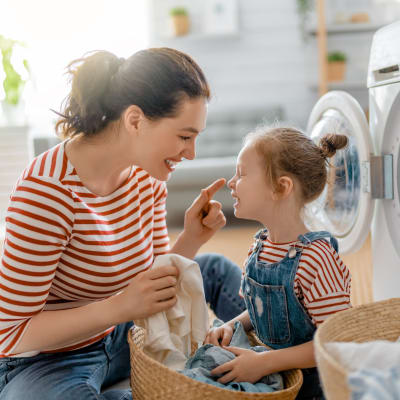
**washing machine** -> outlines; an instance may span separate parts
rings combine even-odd
[[[400,117],[400,48],[399,44],[400,30],[400,20],[379,30],[375,34],[372,42],[367,83],[369,91],[369,125],[360,104],[348,93],[343,91],[332,91],[321,97],[314,107],[310,115],[306,132],[316,141],[326,133],[345,133],[349,139],[349,144],[346,149],[338,151],[331,163],[328,174],[328,182],[320,198],[310,204],[307,214],[312,217],[307,219],[310,229],[327,229],[338,238],[341,255],[352,253],[360,249],[370,231],[372,242],[373,280],[373,295],[375,301],[393,297],[400,297]]]

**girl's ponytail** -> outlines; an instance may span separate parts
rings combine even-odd
[[[347,146],[348,142],[347,136],[340,134],[326,134],[319,140],[319,145],[323,158],[329,158],[335,155],[337,150],[341,149]]]

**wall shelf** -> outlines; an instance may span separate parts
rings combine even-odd
[[[326,25],[326,34],[334,34],[366,32],[373,32],[384,26],[383,24],[373,23],[345,23],[341,24],[337,23],[339,24],[334,24]],[[312,35],[317,35],[317,27],[311,27],[307,32]]]
[[[237,33],[226,33],[216,34],[196,33],[188,33],[190,34],[180,36],[176,36],[168,35],[162,36],[163,41],[182,41],[180,42],[189,41],[201,41],[218,40],[235,39],[239,39],[239,34]]]
[[[328,82],[327,84],[328,90],[350,90],[348,91],[355,90],[367,90],[367,86],[366,82],[344,81],[340,82]],[[312,90],[318,90],[318,84],[316,83],[310,83],[309,86]]]

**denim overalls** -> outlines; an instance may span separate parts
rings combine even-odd
[[[242,282],[242,290],[251,321],[257,335],[262,342],[273,349],[281,349],[301,344],[312,340],[316,328],[294,291],[294,282],[299,262],[303,249],[307,247],[314,241],[320,239],[327,239],[335,250],[338,250],[337,240],[328,232],[324,231],[314,232],[309,232],[304,235],[300,235],[297,242],[291,246],[283,259],[276,263],[267,263],[258,261],[258,256],[262,248],[263,241],[267,235],[267,229],[258,232],[255,237],[256,241],[253,251],[246,264],[246,270]],[[323,397],[316,368],[302,369],[304,381],[298,398],[307,399],[318,399]]]

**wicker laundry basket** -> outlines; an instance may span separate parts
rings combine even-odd
[[[314,338],[314,343],[316,354],[317,363],[325,395],[328,400],[337,399],[344,400],[350,398],[350,392],[347,384],[348,372],[343,366],[328,353],[324,345],[329,342],[364,342],[378,340],[384,340],[395,341],[400,335],[400,298],[386,300],[359,306],[353,308],[336,314],[331,317],[319,327]]]
[[[237,399],[244,400],[249,399],[284,400],[295,399],[303,380],[301,370],[297,369],[283,372],[285,388],[284,390],[268,393],[258,393],[238,392],[224,389],[191,379],[163,365],[147,356],[142,350],[145,342],[145,330],[139,327],[135,327],[128,333],[128,340],[130,347],[131,377],[132,396],[136,400],[206,400],[210,399],[225,400]],[[255,335],[251,334],[249,338],[252,344],[261,344],[256,339]]]

